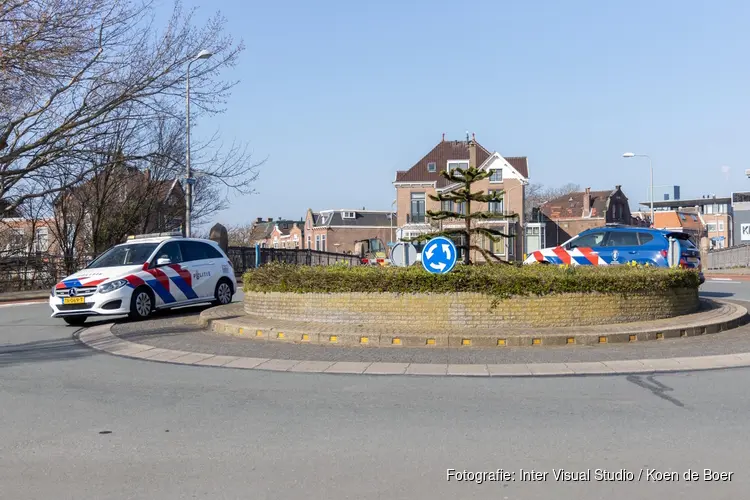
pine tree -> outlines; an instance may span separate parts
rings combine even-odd
[[[514,235],[504,233],[496,229],[479,226],[472,222],[480,220],[501,220],[516,219],[518,214],[505,214],[488,211],[471,212],[471,202],[503,202],[504,191],[499,191],[492,194],[486,194],[482,191],[471,192],[472,184],[490,177],[492,172],[488,170],[482,170],[471,164],[467,169],[455,168],[450,171],[442,171],[441,175],[453,184],[463,184],[449,193],[440,193],[436,195],[429,195],[430,199],[441,203],[445,201],[453,202],[454,207],[458,204],[462,204],[466,208],[461,212],[441,210],[437,211],[426,211],[433,221],[440,221],[448,219],[464,220],[464,228],[446,229],[413,238],[409,241],[425,241],[438,236],[444,236],[450,238],[457,236],[462,236],[462,244],[456,246],[463,249],[464,264],[471,264],[470,250],[475,250],[481,253],[487,262],[505,262],[498,257],[481,246],[472,242],[472,236],[484,236],[495,242],[513,239]]]

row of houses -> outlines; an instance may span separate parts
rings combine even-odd
[[[353,252],[358,241],[373,240],[385,247],[390,243],[441,230],[462,227],[463,220],[432,221],[428,212],[441,210],[464,213],[465,208],[450,202],[435,201],[430,197],[450,193],[463,186],[444,178],[441,172],[472,165],[492,173],[486,179],[476,182],[471,189],[487,193],[502,192],[500,201],[487,203],[473,202],[471,211],[488,211],[497,213],[498,217],[477,222],[515,237],[497,242],[487,238],[475,243],[502,260],[511,261],[521,260],[525,254],[540,248],[561,243],[583,230],[613,222],[648,226],[648,221],[631,214],[628,199],[619,185],[608,191],[593,191],[589,188],[547,201],[531,213],[527,209],[526,190],[530,177],[528,156],[504,156],[481,145],[474,137],[463,140],[446,140],[444,134],[442,140],[407,169],[396,171],[394,181],[396,211],[356,209],[309,210],[298,221],[258,217],[253,224],[249,244],[279,248],[304,248],[345,253]],[[472,251],[471,260],[482,261],[484,256],[479,251]]]

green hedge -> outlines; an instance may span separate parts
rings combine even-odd
[[[506,297],[514,295],[544,295],[556,293],[590,293],[595,292],[617,294],[656,292],[677,288],[699,288],[699,277],[697,272],[689,270],[622,266],[600,267],[514,266],[458,266],[452,272],[442,275],[434,275],[417,266],[407,268],[371,266],[299,266],[284,264],[270,264],[248,271],[244,276],[244,290],[248,292],[285,292],[308,293],[365,292],[426,293],[477,292],[496,297]]]

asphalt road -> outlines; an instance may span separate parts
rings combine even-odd
[[[224,499],[424,499],[461,498],[516,499],[746,498],[750,481],[744,465],[750,461],[748,423],[750,370],[743,369],[662,376],[513,379],[342,376],[262,372],[173,365],[115,357],[91,351],[70,338],[76,330],[49,318],[46,305],[0,307],[0,497],[12,499],[166,499],[199,498]],[[503,482],[447,482],[447,469],[490,472],[501,469],[514,475]],[[705,292],[750,298],[750,283],[708,283]],[[553,469],[591,470],[591,482],[556,482]],[[634,474],[632,481],[596,481],[596,469]],[[704,482],[704,469],[733,474],[729,482]],[[522,481],[520,469],[546,473],[546,480]],[[653,471],[678,473],[677,482],[667,482]],[[683,473],[697,471],[698,481],[686,481]]]

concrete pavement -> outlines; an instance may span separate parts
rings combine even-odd
[[[71,340],[74,330],[48,319],[45,306],[29,306],[0,309],[0,492],[12,499],[190,498],[429,499],[581,499],[744,498],[750,482],[741,465],[750,460],[745,417],[750,410],[747,394],[750,369],[675,374],[569,378],[403,378],[229,370],[149,362],[100,354]],[[625,470],[641,480],[618,481],[556,482],[552,469],[578,470]],[[495,471],[500,468],[513,473],[513,480],[486,483],[446,481],[448,468],[460,471]],[[700,481],[666,482],[645,469],[676,472],[699,471]],[[731,481],[705,482],[702,478],[704,469],[734,473]],[[547,472],[545,481],[520,481],[520,469]]]

